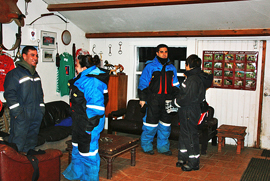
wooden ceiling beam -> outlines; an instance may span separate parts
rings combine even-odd
[[[86,10],[92,10],[103,9],[124,8],[138,7],[155,6],[176,5],[194,4],[207,3],[225,2],[238,1],[247,1],[245,0],[118,0],[114,1],[107,1],[89,2],[75,3],[55,4],[49,4],[47,8],[50,11],[65,11]]]
[[[158,37],[218,37],[239,36],[270,36],[270,29],[240,29],[236,30],[209,30],[189,31],[168,31],[148,32],[125,32],[105,33],[86,33],[85,36],[87,38],[137,38]]]

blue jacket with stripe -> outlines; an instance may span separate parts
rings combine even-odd
[[[165,65],[162,65],[157,58],[156,56],[153,60],[150,60],[146,62],[146,66],[144,69],[140,78],[138,89],[139,97],[141,101],[146,101],[150,94],[163,94],[168,95],[168,98],[174,98],[177,94],[179,90],[179,82],[177,77],[177,73],[176,69],[169,59]]]
[[[107,85],[109,77],[109,74],[103,71],[95,66],[93,66],[81,72],[76,78],[69,81],[69,86],[71,90],[70,97],[71,108],[74,121],[81,121],[80,125],[83,127],[84,131],[92,132],[93,128],[99,124],[99,119],[103,117],[105,113],[105,106],[108,99],[108,94]],[[79,116],[80,120],[76,120]]]

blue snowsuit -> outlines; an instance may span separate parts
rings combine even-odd
[[[179,90],[179,84],[175,67],[171,64],[169,59],[163,66],[156,57],[154,59],[146,62],[147,65],[144,69],[140,78],[138,89],[139,97],[141,101],[146,101],[147,107],[146,115],[143,119],[143,123],[141,139],[141,145],[144,152],[147,152],[153,150],[153,146],[152,143],[155,135],[157,132],[157,149],[159,153],[164,153],[169,151],[170,144],[168,139],[170,135],[171,129],[170,125],[171,125],[170,115],[166,113],[165,108],[165,100],[172,100],[177,94]]]
[[[104,129],[105,113],[105,104],[108,99],[108,94],[107,85],[109,77],[109,74],[103,71],[95,66],[93,66],[81,72],[77,77],[69,81],[70,93],[71,112],[73,123],[72,144],[73,146],[71,163],[63,173],[66,178],[70,180],[95,181],[99,180],[100,157],[98,153],[98,147],[99,149],[98,141],[100,137],[100,132]]]
[[[16,63],[16,68],[7,73],[4,84],[4,90],[5,88],[4,96],[7,102],[7,104],[10,110],[10,135],[8,141],[17,145],[18,151],[27,152],[31,149],[34,149],[37,143],[39,130],[42,119],[45,112],[45,107],[43,99],[43,92],[40,78],[34,67],[32,67],[22,59]]]

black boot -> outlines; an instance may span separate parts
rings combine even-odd
[[[200,170],[199,169],[199,165],[194,167],[192,167],[188,165],[185,165],[180,168],[184,171]]]
[[[186,164],[186,161],[180,160],[178,160],[177,164],[176,162],[176,167],[181,167]]]
[[[143,152],[150,155],[154,155],[154,151],[153,150],[149,150],[151,151]]]
[[[162,154],[169,156],[173,154],[172,153],[169,149],[169,151],[161,153]]]

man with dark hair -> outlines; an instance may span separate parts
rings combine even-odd
[[[189,56],[186,60],[186,69],[185,73],[186,78],[182,84],[180,85],[180,89],[179,93],[176,97],[172,102],[172,107],[176,107],[179,108],[178,115],[179,113],[180,127],[179,144],[178,161],[176,164],[177,167],[182,167],[183,171],[199,170],[199,158],[200,154],[198,130],[197,125],[200,118],[201,114],[204,110],[201,109],[205,98],[206,89],[210,87],[212,83],[213,79],[213,75],[205,73],[201,70],[201,60],[198,56],[193,54]]]
[[[157,148],[158,152],[166,155],[170,155],[173,153],[169,150],[170,144],[168,139],[170,135],[171,129],[170,125],[171,125],[170,115],[166,113],[165,106],[165,100],[172,100],[177,94],[179,90],[179,81],[178,83],[176,68],[171,63],[168,57],[168,46],[164,44],[157,45],[156,53],[156,57],[152,60],[147,61],[144,69],[140,78],[138,90],[141,108],[146,107],[146,114],[143,119],[143,123],[141,139],[141,145],[144,152],[153,156],[154,152],[152,143],[154,138],[157,132]]]
[[[16,68],[10,71],[6,76],[4,84],[4,96],[6,100],[8,106],[10,110],[10,135],[8,141],[17,145],[18,151],[23,152],[27,152],[31,149],[34,149],[37,143],[38,135],[40,126],[43,116],[45,112],[45,107],[43,99],[43,92],[41,84],[41,80],[38,74],[35,69],[38,62],[38,54],[36,49],[32,46],[26,46],[22,51],[22,56],[20,61],[16,62]]]

